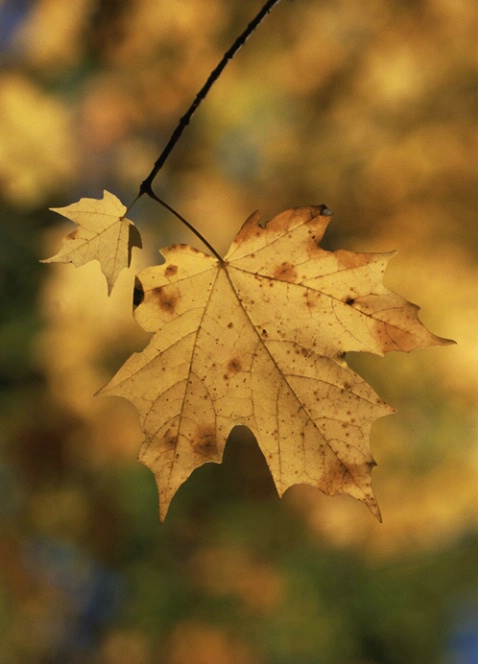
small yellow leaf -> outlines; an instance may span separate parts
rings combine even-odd
[[[40,262],[48,263],[52,262],[71,263],[78,267],[93,260],[98,260],[107,281],[109,295],[121,270],[130,265],[132,247],[142,248],[140,235],[135,225],[123,216],[127,208],[111,193],[104,191],[103,199],[82,198],[77,202],[65,207],[50,209],[68,218],[77,224],[77,228],[65,238],[63,247],[56,255]]]
[[[207,462],[221,462],[227,437],[235,425],[247,425],[253,432],[269,466],[280,496],[293,484],[311,484],[328,495],[346,493],[364,502],[379,520],[381,516],[370,485],[374,463],[369,444],[370,427],[376,419],[394,411],[343,360],[347,351],[364,351],[378,354],[451,343],[430,333],[418,320],[418,308],[384,287],[381,279],[391,254],[328,252],[318,246],[331,216],[325,206],[290,209],[261,226],[257,214],[250,217],[239,232],[223,262],[186,245],[174,245],[162,250],[166,264],[146,269],[137,276],[137,291],[141,297],[134,316],[144,329],[155,333],[145,351],[133,355],[99,393],[123,396],[136,405],[146,438],[140,450],[140,460],[154,472],[160,496],[160,518],[164,519],[173,495],[194,469]]]

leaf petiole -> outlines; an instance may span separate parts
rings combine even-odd
[[[220,255],[214,248],[198,230],[172,207],[160,198],[150,188],[145,192],[152,198],[178,218],[186,227],[194,233],[209,250],[217,259],[221,265],[225,262]]]

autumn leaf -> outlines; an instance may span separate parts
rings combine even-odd
[[[253,432],[269,466],[280,496],[293,484],[310,484],[329,495],[345,493],[364,502],[379,520],[381,515],[371,488],[371,469],[375,465],[369,446],[370,427],[376,419],[393,412],[361,377],[349,368],[343,359],[349,350],[381,354],[451,343],[430,333],[418,320],[418,308],[382,285],[382,277],[392,253],[327,252],[318,245],[332,214],[324,206],[290,209],[261,226],[257,212],[244,223],[223,262],[186,245],[173,245],[160,251],[167,262],[139,273],[136,288],[141,300],[134,317],[145,330],[155,333],[145,351],[132,355],[101,393],[125,397],[137,406],[145,437],[139,459],[154,472],[160,496],[160,518],[164,519],[173,495],[194,469],[208,462],[221,462],[227,437],[235,425],[247,425]]]
[[[125,267],[129,267],[131,259],[131,252],[133,247],[142,248],[141,237],[135,225],[123,216],[126,212],[126,208],[116,196],[104,190],[103,199],[82,198],[77,202],[65,207],[51,209],[75,222],[79,226],[65,238],[63,248],[54,256],[41,262],[48,263],[54,262],[73,263],[77,268],[93,260],[98,260],[107,281],[109,295],[121,270]]]

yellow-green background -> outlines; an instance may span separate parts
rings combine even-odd
[[[283,0],[230,64],[194,118],[155,183],[156,191],[224,252],[245,217],[258,208],[266,219],[289,207],[325,202],[335,213],[324,246],[361,251],[400,250],[387,271],[386,285],[422,307],[421,319],[437,334],[457,340],[457,346],[349,360],[398,412],[373,426],[374,485],[385,523],[379,525],[362,504],[345,497],[327,498],[309,487],[295,487],[278,500],[256,444],[241,430],[232,435],[223,466],[206,466],[195,473],[174,500],[165,525],[158,524],[156,491],[152,475],[135,461],[141,438],[135,410],[125,400],[92,397],[134,350],[141,350],[147,339],[130,318],[134,270],[155,263],[159,247],[178,241],[201,245],[157,204],[143,196],[130,213],[142,233],[146,250],[135,253],[133,270],[123,272],[109,300],[97,263],[78,269],[37,263],[56,252],[72,227],[48,209],[111,191],[129,205],[179,119],[225,50],[261,6],[258,0],[0,0],[0,255],[2,312],[0,330],[0,662],[7,664],[190,664],[470,664],[478,662],[478,331],[478,5],[470,0]]]

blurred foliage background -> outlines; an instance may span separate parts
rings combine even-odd
[[[478,344],[478,239],[475,220],[478,201],[478,7],[468,0],[299,0],[280,3],[224,72],[154,183],[156,191],[224,251],[245,217],[258,208],[266,219],[289,207],[326,202],[335,214],[325,246],[362,251],[400,250],[386,274],[386,285],[423,307],[422,319],[436,334],[456,339],[459,345],[379,358],[358,355],[349,360],[398,412],[373,427],[374,484],[385,522],[378,525],[363,505],[345,497],[327,498],[309,487],[294,487],[279,501],[255,441],[240,427],[232,432],[223,465],[200,468],[174,499],[165,525],[159,525],[153,476],[135,461],[141,438],[135,410],[122,399],[92,397],[133,351],[142,349],[148,337],[131,320],[131,295],[135,269],[156,262],[158,248],[172,242],[198,242],[155,202],[143,197],[129,215],[141,229],[146,250],[135,253],[133,270],[123,272],[110,300],[97,263],[82,267],[40,265],[37,260],[55,254],[71,225],[47,208],[66,205],[84,196],[100,198],[105,187],[129,205],[175,126],[221,56],[261,6],[260,0],[0,0],[0,254],[2,314],[0,328],[0,662],[9,663],[169,664],[466,664],[478,662]]]

